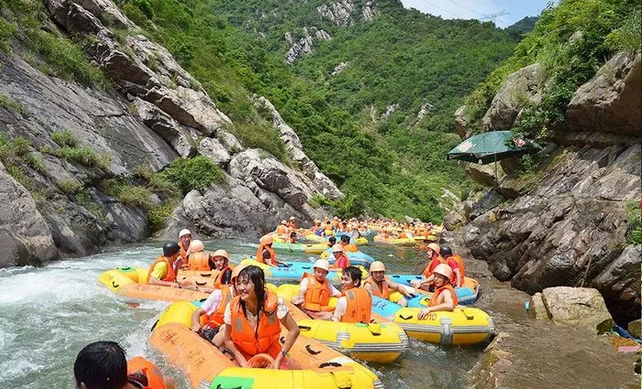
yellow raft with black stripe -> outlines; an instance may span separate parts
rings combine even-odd
[[[300,310],[289,303],[292,297],[297,294],[299,289],[298,285],[285,284],[278,287],[277,294],[288,303],[291,315],[297,323],[302,335],[313,338],[322,343],[351,357],[366,361],[380,363],[389,363],[395,361],[408,347],[409,343],[407,335],[401,327],[390,320],[386,320],[378,315],[372,314],[373,320],[369,323],[347,323],[313,319]],[[337,299],[332,297],[329,306],[334,306]]]
[[[99,277],[98,281],[116,294],[122,300],[128,303],[138,303],[149,300],[177,301],[196,300],[207,298],[208,294],[201,291],[181,288],[175,288],[158,285],[149,285],[146,283],[147,279],[148,269],[135,267],[121,267],[103,272]]]
[[[458,306],[451,311],[442,311],[430,312],[427,318],[419,320],[417,315],[423,308],[404,308],[388,300],[373,296],[373,310],[400,325],[409,336],[428,342],[445,345],[471,345],[486,341],[495,333],[495,327],[493,321],[487,313],[477,308]]]
[[[350,388],[382,389],[383,386],[376,375],[368,369],[355,361],[309,338],[299,336],[287,356],[300,365],[297,370],[279,370],[239,367],[218,349],[195,333],[190,330],[192,313],[198,308],[192,302],[178,302],[170,305],[163,313],[154,328],[149,342],[168,359],[182,370],[190,382],[193,388],[206,389],[238,388],[243,389],[263,389],[268,388],[291,389],[327,389]],[[282,326],[282,340],[287,332]]]

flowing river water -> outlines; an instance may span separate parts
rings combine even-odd
[[[0,389],[37,388],[60,389],[74,388],[73,365],[78,350],[94,340],[115,340],[123,345],[129,357],[140,355],[155,362],[177,379],[177,389],[188,389],[189,385],[180,372],[167,361],[147,343],[151,327],[168,302],[149,302],[133,308],[118,300],[112,292],[97,283],[99,273],[118,266],[148,267],[159,253],[162,242],[150,241],[143,244],[108,248],[102,253],[82,258],[56,262],[40,268],[20,267],[0,270]],[[411,339],[410,349],[396,362],[386,365],[370,365],[387,388],[458,388],[467,386],[467,373],[481,357],[484,345],[469,347],[441,347]],[[566,335],[534,333],[540,330],[520,323],[525,319],[522,303],[528,296],[490,279],[478,260],[472,267],[474,277],[477,269],[483,285],[482,297],[478,306],[490,312],[500,327],[505,326],[528,337],[545,337],[540,351],[539,342],[525,343],[518,341],[518,347],[528,347],[534,354],[533,362],[541,362],[544,349],[559,346],[558,339],[570,343]],[[617,369],[626,359],[615,362],[610,373],[581,372],[596,362],[597,355],[604,351],[582,346],[571,348],[571,354],[559,363],[571,363],[572,369],[563,370],[571,379],[560,378],[571,387],[629,387],[621,383],[638,382],[632,373],[632,379],[622,379],[631,369]],[[399,248],[368,245],[362,250],[383,261],[390,272],[409,272],[423,252],[413,248]],[[230,240],[205,241],[208,251],[226,248],[235,263],[245,256],[254,254],[256,245]],[[541,372],[529,370],[530,358],[523,358],[514,364],[520,373],[513,387],[537,387],[550,381]],[[314,261],[318,256],[308,255],[279,254],[282,259]],[[498,296],[507,303],[496,304]],[[612,386],[604,386],[600,382],[613,382]],[[579,376],[588,377],[586,381],[577,381]]]

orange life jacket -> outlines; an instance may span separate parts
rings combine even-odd
[[[328,304],[330,297],[330,288],[328,280],[324,279],[323,283],[318,282],[312,274],[304,273],[302,280],[307,277],[308,281],[308,286],[306,292],[305,292],[303,308],[308,310],[317,312],[324,311],[333,311],[334,307],[329,307]]]
[[[216,326],[221,326],[224,322],[224,317],[225,309],[227,305],[232,299],[232,293],[230,287],[226,285],[221,285],[220,288],[222,294],[222,298],[221,303],[217,309],[213,313],[208,316],[207,323]]]
[[[200,252],[191,253],[188,258],[188,270],[199,271],[207,271],[211,270],[209,262],[210,258],[210,254],[206,252],[202,251]]]
[[[263,251],[266,250],[270,255],[270,260],[269,264],[276,265],[276,254],[273,248],[269,247],[261,243],[258,248],[256,256],[256,261],[260,263],[266,263],[264,260],[263,255]]]
[[[342,253],[339,258],[336,258],[335,261],[330,268],[333,269],[343,269],[349,266],[350,266],[350,262],[349,258],[344,254],[346,253]],[[346,260],[346,264],[344,267],[340,267],[339,263],[341,258],[345,258]]]
[[[461,274],[461,278],[463,282],[464,281],[465,273],[464,266],[464,262],[462,258],[457,254],[455,254],[451,256],[446,259],[452,259],[457,264]],[[457,277],[455,277],[456,279],[457,281]]]
[[[278,300],[277,295],[273,292],[266,290],[264,305],[259,313],[257,330],[252,328],[244,313],[239,295],[231,300],[231,337],[236,347],[245,356],[253,356],[263,352],[271,353],[274,347],[270,347],[275,344],[279,345],[279,338],[281,330],[280,323],[277,317],[277,308]],[[276,351],[275,355],[270,354],[274,358],[278,357],[280,346]]]
[[[281,225],[277,226],[276,231],[277,234],[287,234],[288,232],[288,227],[286,225],[280,224]]]
[[[452,285],[448,284],[444,286],[435,290],[429,302],[428,306],[432,307],[438,305],[438,297],[442,292],[447,291],[447,290],[451,292],[453,300],[453,304],[455,307],[458,303],[458,300],[456,292]]]
[[[335,230],[337,230],[339,226],[339,221],[335,220],[334,220],[330,223],[332,223],[332,228]]]
[[[130,382],[134,381],[139,384],[145,384],[138,379],[137,378],[138,372],[141,372],[147,379],[147,385],[142,388],[147,389],[167,389],[163,377],[163,375],[157,366],[141,357],[137,356],[128,361],[127,366],[127,370],[128,376],[133,376],[127,380]]]
[[[365,323],[369,323],[370,321],[372,305],[372,299],[370,293],[362,288],[353,288],[343,293],[347,300],[347,306],[346,313],[341,317],[341,322],[354,323],[362,322]]]
[[[345,245],[343,245],[345,252],[358,252],[359,250],[357,246],[353,244],[349,243]]]
[[[147,276],[146,283],[148,283],[152,275],[155,266],[159,263],[164,262],[167,266],[167,271],[165,277],[160,281],[166,281],[171,282],[175,280],[176,276],[176,272],[174,268],[174,264],[169,261],[165,256],[161,255],[153,262],[150,268]]]
[[[179,255],[179,256],[183,261],[181,267],[183,269],[187,269],[188,267],[188,263],[187,248],[183,246],[182,242],[180,241],[179,240],[178,244],[180,248]]]
[[[423,273],[424,277],[427,278],[434,273],[433,272],[433,271],[437,265],[442,264],[446,264],[447,261],[437,253],[433,254],[432,259],[424,270]]]
[[[215,270],[214,273],[213,285],[214,287],[218,287],[227,284],[222,284],[222,280],[224,275],[227,270],[231,269],[231,267],[226,264],[226,266],[221,270]]]
[[[388,277],[385,276],[381,284],[382,288],[380,290],[379,284],[374,280],[372,276],[370,276],[364,281],[364,285],[369,284],[373,285],[373,295],[380,297],[384,299],[388,299],[390,294],[388,286],[389,281]]]

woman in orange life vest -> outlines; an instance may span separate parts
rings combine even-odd
[[[344,269],[350,266],[350,261],[344,252],[344,250],[341,244],[335,244],[332,248],[333,255],[335,260],[330,269]]]
[[[342,271],[341,283],[342,289],[342,296],[338,299],[336,307],[332,317],[332,321],[352,323],[370,323],[372,302],[371,295],[364,289],[359,287],[361,282],[361,270],[353,266],[349,266]]]
[[[189,247],[187,251],[187,267],[184,262],[180,268],[195,271],[207,271],[212,270],[210,263],[211,257],[210,253],[204,251],[204,245],[202,241],[198,240],[192,240]]]
[[[198,333],[204,338],[208,340],[218,347],[222,346],[224,342],[225,331],[223,327],[224,323],[223,320],[226,306],[237,293],[234,287],[234,282],[240,272],[245,266],[239,264],[231,273],[231,285],[219,285],[192,315],[192,330]],[[206,314],[206,322],[202,327],[200,324],[200,317]]]
[[[275,293],[265,289],[265,280],[263,271],[258,266],[250,265],[241,270],[235,280],[235,287],[238,294],[226,307],[224,315],[225,331],[225,345],[234,355],[236,360],[241,367],[247,367],[249,359],[258,354],[264,353],[270,355],[274,360],[273,368],[280,368],[285,357],[299,335],[299,328],[293,318],[289,315],[287,306],[283,302]],[[281,323],[289,331],[282,346],[280,342]]]
[[[313,318],[325,320],[331,320],[333,308],[329,307],[328,304],[330,297],[340,297],[341,293],[328,281],[326,277],[329,271],[329,262],[324,259],[319,259],[314,263],[313,270],[313,275],[304,273],[300,282],[299,294],[290,299],[293,304],[298,306],[307,314]]]
[[[75,389],[174,389],[175,383],[171,377],[164,377],[155,365],[140,357],[134,357],[128,363],[123,349],[118,343],[109,341],[97,341],[85,346],[78,354],[74,364]]]
[[[391,281],[389,277],[385,276],[385,267],[383,263],[379,261],[374,261],[369,268],[370,277],[364,281],[364,289],[373,295],[386,299],[389,299],[390,291],[398,291],[407,297],[412,298],[413,294],[406,289],[403,285]],[[404,307],[407,307],[407,300],[403,297],[394,302]]]
[[[166,242],[163,247],[163,255],[159,256],[153,263],[148,272],[147,279],[147,284],[154,285],[159,285],[173,287],[182,287],[176,280],[176,277],[181,260],[179,258],[180,246],[175,242]]]
[[[257,250],[256,257],[256,261],[260,263],[265,263],[271,266],[287,266],[286,264],[276,259],[276,254],[272,246],[274,240],[271,234],[267,234],[261,237],[259,246]]]
[[[431,299],[427,308],[422,310],[418,314],[418,319],[421,320],[427,318],[430,312],[441,311],[452,311],[453,309],[458,303],[457,295],[453,287],[450,283],[450,279],[452,278],[452,271],[451,267],[445,264],[439,264],[434,271],[435,283],[436,289]]]
[[[288,233],[288,228],[286,220],[282,220],[280,224],[281,225],[278,225],[275,232],[280,236],[289,234]]]
[[[423,272],[425,279],[423,280],[412,280],[410,285],[416,288],[430,291],[434,288],[433,273],[434,269],[440,264],[448,264],[452,269],[453,278],[451,280],[451,285],[461,285],[463,280],[457,264],[453,259],[445,260],[440,254],[440,247],[434,243],[429,243],[427,253],[432,259]]]
[[[187,256],[188,254],[188,250],[192,240],[191,232],[187,229],[182,229],[179,233],[179,240],[178,244],[180,248],[180,252],[179,254],[182,260],[182,266],[187,268],[188,262]]]

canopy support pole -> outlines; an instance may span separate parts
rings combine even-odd
[[[495,187],[497,190],[498,184],[497,165],[497,154],[494,154],[494,158],[495,172]]]

